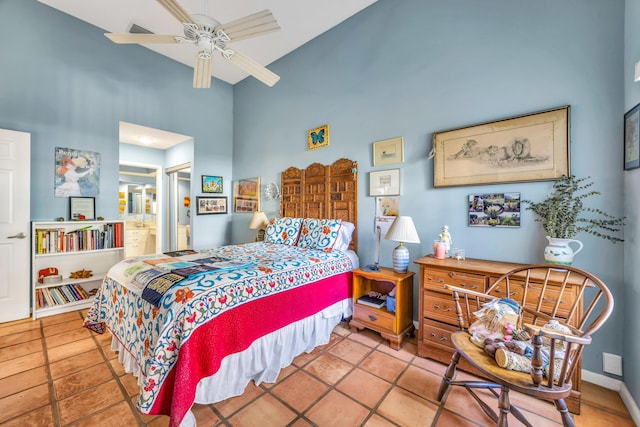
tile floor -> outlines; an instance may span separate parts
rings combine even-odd
[[[352,334],[344,323],[336,327],[329,344],[296,358],[291,366],[283,370],[276,384],[249,385],[243,395],[212,405],[195,405],[194,410],[199,426],[368,426],[484,426],[492,424],[463,390],[451,390],[445,405],[436,401],[436,394],[444,365],[416,356],[415,339],[405,342],[402,351],[394,351],[375,333],[367,330]],[[135,409],[137,387],[135,377],[125,373],[110,348],[110,337],[106,334],[101,336],[81,327],[84,312],[77,311],[32,321],[28,320],[0,324],[0,426],[167,426],[169,417],[141,415]],[[582,414],[574,417],[578,426],[635,426],[618,393],[584,382]],[[551,404],[530,400],[512,392],[512,402],[520,402],[535,427],[559,425],[559,417]]]

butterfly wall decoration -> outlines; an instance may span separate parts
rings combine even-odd
[[[329,146],[329,129],[328,125],[324,125],[317,128],[308,131],[308,149],[313,150],[318,148],[325,147]]]

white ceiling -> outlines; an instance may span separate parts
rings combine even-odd
[[[206,14],[224,23],[267,9],[271,11],[282,29],[268,34],[230,44],[234,48],[265,66],[278,59],[350,17],[377,0],[183,0],[177,0],[189,14]],[[155,0],[38,0],[43,3],[112,33],[127,33],[130,27],[134,23],[157,34],[176,35],[183,35],[182,25]],[[196,52],[196,47],[191,45],[153,44],[145,47],[192,67]],[[218,55],[214,55],[212,67],[212,76],[234,85],[248,75]],[[191,85],[191,78],[185,83]]]
[[[192,139],[192,137],[171,132],[147,127],[126,122],[120,121],[119,126],[119,141],[122,143],[137,145],[163,150],[167,149],[173,146]]]

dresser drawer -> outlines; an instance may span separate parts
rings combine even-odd
[[[455,304],[451,296],[431,291],[425,291],[423,297],[424,317],[432,319],[452,325],[458,325],[455,309]]]
[[[353,317],[363,323],[382,329],[398,333],[395,326],[395,317],[394,315],[383,310],[374,309],[357,304],[354,304],[354,310]]]
[[[450,339],[451,333],[458,330],[456,327],[439,323],[424,318],[422,325],[423,331],[423,340],[433,346],[446,350],[453,351],[454,349]]]
[[[451,292],[445,289],[443,285],[448,285],[455,286],[484,293],[486,277],[482,275],[463,273],[454,271],[425,269],[423,276],[423,284],[425,289],[431,290],[443,293],[451,294]]]
[[[509,295],[506,295],[506,286],[502,285],[493,290],[490,294],[499,298],[508,297],[513,299],[522,304],[524,296],[524,282],[510,280],[510,290]],[[543,300],[541,306],[541,311],[549,315],[554,308],[560,293],[558,288],[556,291],[555,286],[548,285],[550,288],[545,292],[546,296]],[[564,317],[568,316],[571,306],[575,300],[576,296],[566,292],[559,303],[557,313],[560,317]],[[526,305],[531,306],[535,306],[541,294],[542,289],[542,285],[534,284],[528,288]]]

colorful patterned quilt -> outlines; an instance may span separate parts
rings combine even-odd
[[[226,355],[244,350],[256,339],[349,297],[352,263],[347,255],[338,251],[326,252],[292,246],[259,242],[217,248],[177,257],[162,254],[125,260],[113,267],[105,278],[85,321],[85,327],[99,331],[101,327],[107,327],[138,365],[141,390],[137,404],[142,413],[171,415],[171,425],[177,425],[192,405],[198,380],[215,373]],[[153,277],[158,277],[160,271],[170,275],[176,269],[192,267],[208,258],[213,266],[218,262],[231,264],[232,268],[219,268],[204,272],[197,267],[190,276],[183,270],[184,277],[171,279],[163,286],[153,285]],[[142,296],[151,284],[161,295],[152,301]]]

